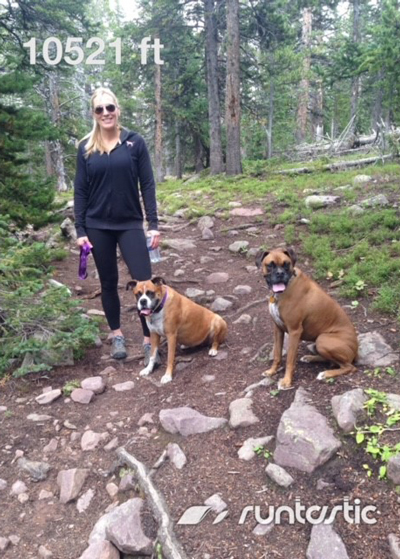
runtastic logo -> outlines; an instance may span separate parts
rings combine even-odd
[[[294,506],[290,506],[282,505],[278,507],[271,505],[266,505],[263,511],[261,506],[257,505],[250,505],[243,508],[238,523],[239,525],[243,525],[248,521],[255,521],[259,524],[282,524],[282,515],[289,524],[293,524],[297,523],[304,524],[308,523],[313,525],[322,524],[332,524],[338,514],[342,513],[345,521],[350,524],[360,524],[362,523],[370,525],[376,524],[377,520],[372,514],[377,512],[377,507],[373,505],[361,506],[361,499],[355,499],[353,504],[350,503],[349,497],[344,497],[342,504],[336,505],[331,509],[327,506],[313,505],[309,507],[302,505],[299,497],[296,497]],[[178,522],[179,525],[199,525],[206,517],[212,509],[212,506],[202,505],[190,507],[184,512]],[[213,522],[213,526],[219,524],[229,515],[228,509],[217,515]],[[264,511],[268,514],[266,516],[262,515]]]

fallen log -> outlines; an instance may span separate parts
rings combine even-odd
[[[274,171],[274,174],[284,175],[301,174],[307,174],[323,170],[324,171],[333,171],[342,170],[354,167],[363,166],[373,164],[382,161],[392,160],[394,155],[390,154],[377,157],[373,157],[344,162],[338,162],[330,164],[324,165],[321,167],[305,167],[295,168],[283,170]]]
[[[139,483],[148,499],[154,514],[157,519],[159,525],[158,534],[158,538],[162,546],[162,552],[166,559],[189,559],[180,544],[177,540],[173,532],[173,522],[170,516],[167,505],[162,495],[156,488],[149,474],[145,465],[125,450],[126,449],[122,447],[117,450],[117,455],[121,461],[134,469]]]

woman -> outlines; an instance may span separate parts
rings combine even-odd
[[[102,291],[102,304],[110,328],[113,334],[111,356],[116,359],[126,358],[126,346],[120,323],[120,304],[118,289],[117,244],[132,276],[138,280],[146,280],[151,278],[151,267],[143,225],[143,215],[139,195],[138,180],[148,223],[148,234],[152,239],[152,248],[157,248],[159,241],[158,222],[154,179],[149,154],[143,138],[137,133],[124,129],[119,125],[120,109],[116,96],[107,88],[97,88],[91,99],[91,106],[94,123],[93,129],[80,143],[78,148],[74,203],[78,247],[88,243],[91,248],[99,275]],[[144,341],[145,364],[147,364],[150,353],[150,334],[146,324],[145,318],[141,316]]]

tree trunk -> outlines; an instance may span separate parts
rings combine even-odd
[[[240,122],[241,118],[240,99],[240,46],[239,23],[239,0],[227,0],[227,63],[226,86],[226,124],[227,142],[226,165],[226,173],[229,175],[236,175],[242,173],[241,155],[240,148]]]
[[[60,140],[56,140],[50,143],[50,154],[52,161],[53,174],[55,173],[57,177],[57,190],[61,192],[68,189],[64,164],[64,150]],[[58,89],[58,77],[55,73],[51,73],[49,79],[50,102],[51,116],[52,123],[59,126],[60,124],[60,115]]]
[[[220,106],[218,80],[218,39],[217,22],[215,14],[215,7],[214,0],[204,0],[206,43],[207,75],[208,98],[210,139],[210,171],[211,175],[222,173],[224,170],[222,150]]]
[[[272,157],[273,147],[272,137],[273,129],[274,105],[274,100],[275,90],[273,77],[271,76],[270,88],[269,95],[269,108],[268,117],[267,140],[267,159],[270,159]]]
[[[350,133],[353,137],[357,128],[357,116],[359,102],[360,90],[360,76],[354,76],[352,80],[351,89],[351,110],[350,119],[353,119],[352,124],[350,129]],[[353,0],[353,41],[354,45],[359,45],[361,40],[360,25],[360,0]]]
[[[164,181],[165,177],[162,156],[163,147],[162,140],[162,105],[161,82],[161,65],[155,63],[155,115],[156,119],[155,134],[155,169],[156,181],[159,183]]]
[[[312,20],[312,13],[311,8],[304,8],[303,13],[302,42],[305,53],[302,72],[302,78],[300,83],[297,116],[297,124],[296,139],[299,144],[306,140],[307,133],[308,117],[309,93],[310,86],[309,79],[311,64],[310,48],[311,44]]]
[[[198,173],[204,170],[204,162],[205,152],[204,147],[199,134],[198,133],[194,133],[195,155],[195,169],[196,173]]]
[[[181,143],[181,138],[180,133],[179,124],[176,120],[175,127],[175,174],[177,179],[181,179],[182,177],[182,166]]]

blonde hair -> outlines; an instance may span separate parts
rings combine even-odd
[[[101,132],[100,127],[96,119],[93,117],[93,127],[90,133],[85,136],[80,142],[81,142],[87,139],[88,140],[85,147],[85,157],[87,157],[98,150],[102,154],[106,152],[105,146],[103,145]],[[104,87],[100,87],[96,89],[92,95],[90,103],[91,109],[93,111],[95,107],[94,104],[95,99],[103,95],[107,95],[111,97],[113,101],[117,108],[119,108],[118,100],[114,93],[109,89]]]

